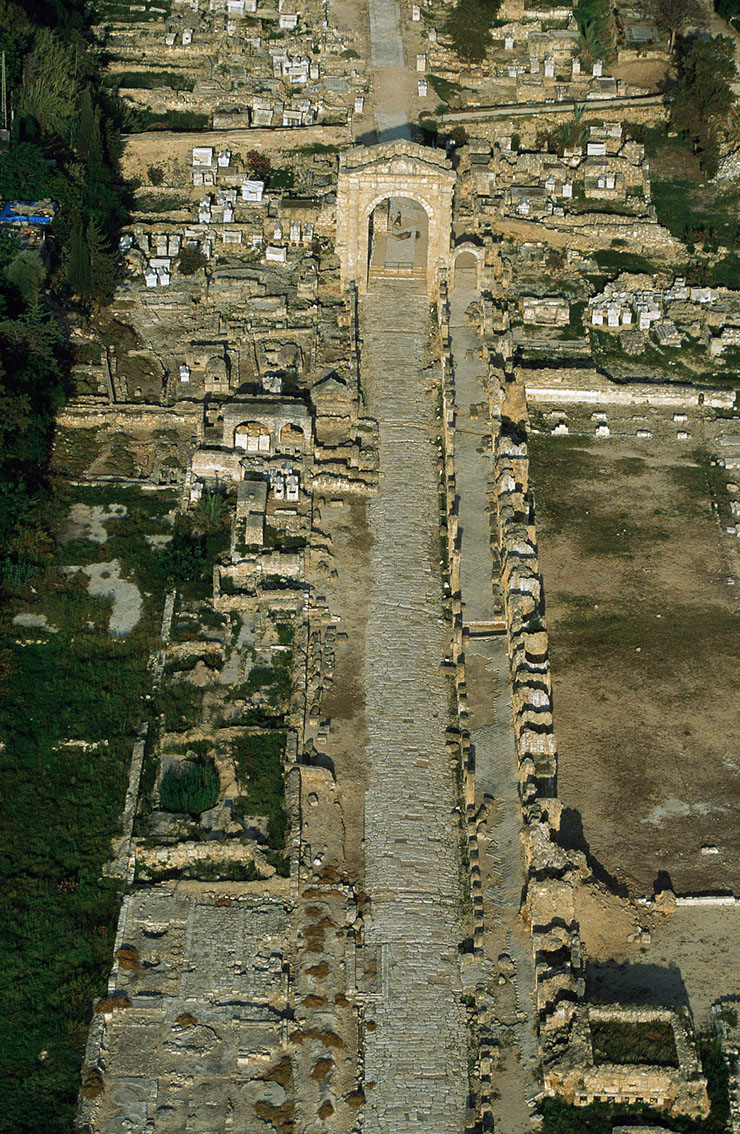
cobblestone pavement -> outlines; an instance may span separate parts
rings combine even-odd
[[[423,386],[422,357],[429,321],[428,300],[407,282],[383,280],[369,292],[363,307],[364,373],[370,412],[379,419],[382,480],[380,494],[369,506],[369,525],[373,540],[371,589],[365,669],[370,777],[366,800],[366,887],[371,901],[365,943],[377,962],[377,979],[366,1005],[365,1134],[459,1133],[464,1129],[467,1088],[467,1035],[461,998],[458,948],[463,934],[456,788],[444,745],[449,715],[449,688],[439,669],[447,638],[442,619],[438,542],[439,521],[434,433],[434,395]]]

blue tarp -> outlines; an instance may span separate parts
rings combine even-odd
[[[37,214],[38,215],[24,213],[22,209],[27,208],[32,209],[37,206],[37,202],[28,202],[22,201],[6,203],[0,212],[0,223],[16,223],[40,225],[48,225],[53,220],[52,216]],[[55,212],[57,207],[55,203],[51,206]]]

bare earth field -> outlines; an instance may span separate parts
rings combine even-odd
[[[545,583],[554,687],[555,723],[560,755],[559,792],[564,806],[563,831],[570,843],[588,851],[602,869],[633,895],[650,892],[660,872],[666,872],[678,893],[740,888],[740,827],[733,821],[740,802],[738,767],[740,616],[722,549],[725,473],[707,460],[664,441],[637,442],[618,438],[593,443],[587,438],[534,435],[531,440],[531,475],[536,496],[541,566]],[[718,853],[701,853],[706,845],[717,846]]]

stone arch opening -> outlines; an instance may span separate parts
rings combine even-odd
[[[478,289],[481,287],[485,257],[484,249],[472,243],[462,243],[456,248],[454,256],[451,286],[469,281]]]
[[[257,421],[249,421],[238,424],[234,431],[234,447],[244,449],[248,452],[254,452],[269,453],[271,449],[271,434],[269,429],[264,423]]]
[[[285,452],[298,453],[303,451],[305,440],[303,431],[299,426],[292,423],[287,423],[280,429],[279,440],[281,450]]]
[[[395,276],[403,278],[425,278],[427,270],[429,239],[429,208],[421,202],[407,196],[387,196],[367,209],[368,241],[368,282],[383,276]]]
[[[337,235],[336,250],[341,263],[342,284],[355,282],[361,295],[366,291],[371,274],[369,270],[374,253],[379,256],[378,225],[382,223],[382,215],[376,208],[388,199],[391,203],[388,214],[391,226],[397,214],[390,217],[393,201],[404,200],[420,212],[414,231],[425,232],[426,254],[424,273],[429,294],[435,295],[439,268],[451,266],[451,221],[455,174],[442,151],[401,140],[370,147],[358,147],[341,154],[337,198]],[[422,211],[426,217],[426,226],[421,215]]]

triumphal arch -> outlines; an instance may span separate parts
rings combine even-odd
[[[395,141],[346,151],[341,155],[337,194],[337,235],[336,250],[341,262],[342,284],[355,282],[361,295],[367,290],[373,241],[373,220],[378,218],[386,202],[393,203],[386,211],[384,225],[394,224],[390,212],[395,209],[395,202],[405,199],[417,203],[426,215],[418,273],[425,275],[429,295],[434,295],[439,266],[449,267],[452,205],[456,177],[444,152],[407,141]],[[400,274],[414,272],[414,259],[400,260],[395,270]],[[392,273],[394,269],[391,263],[388,270]]]

